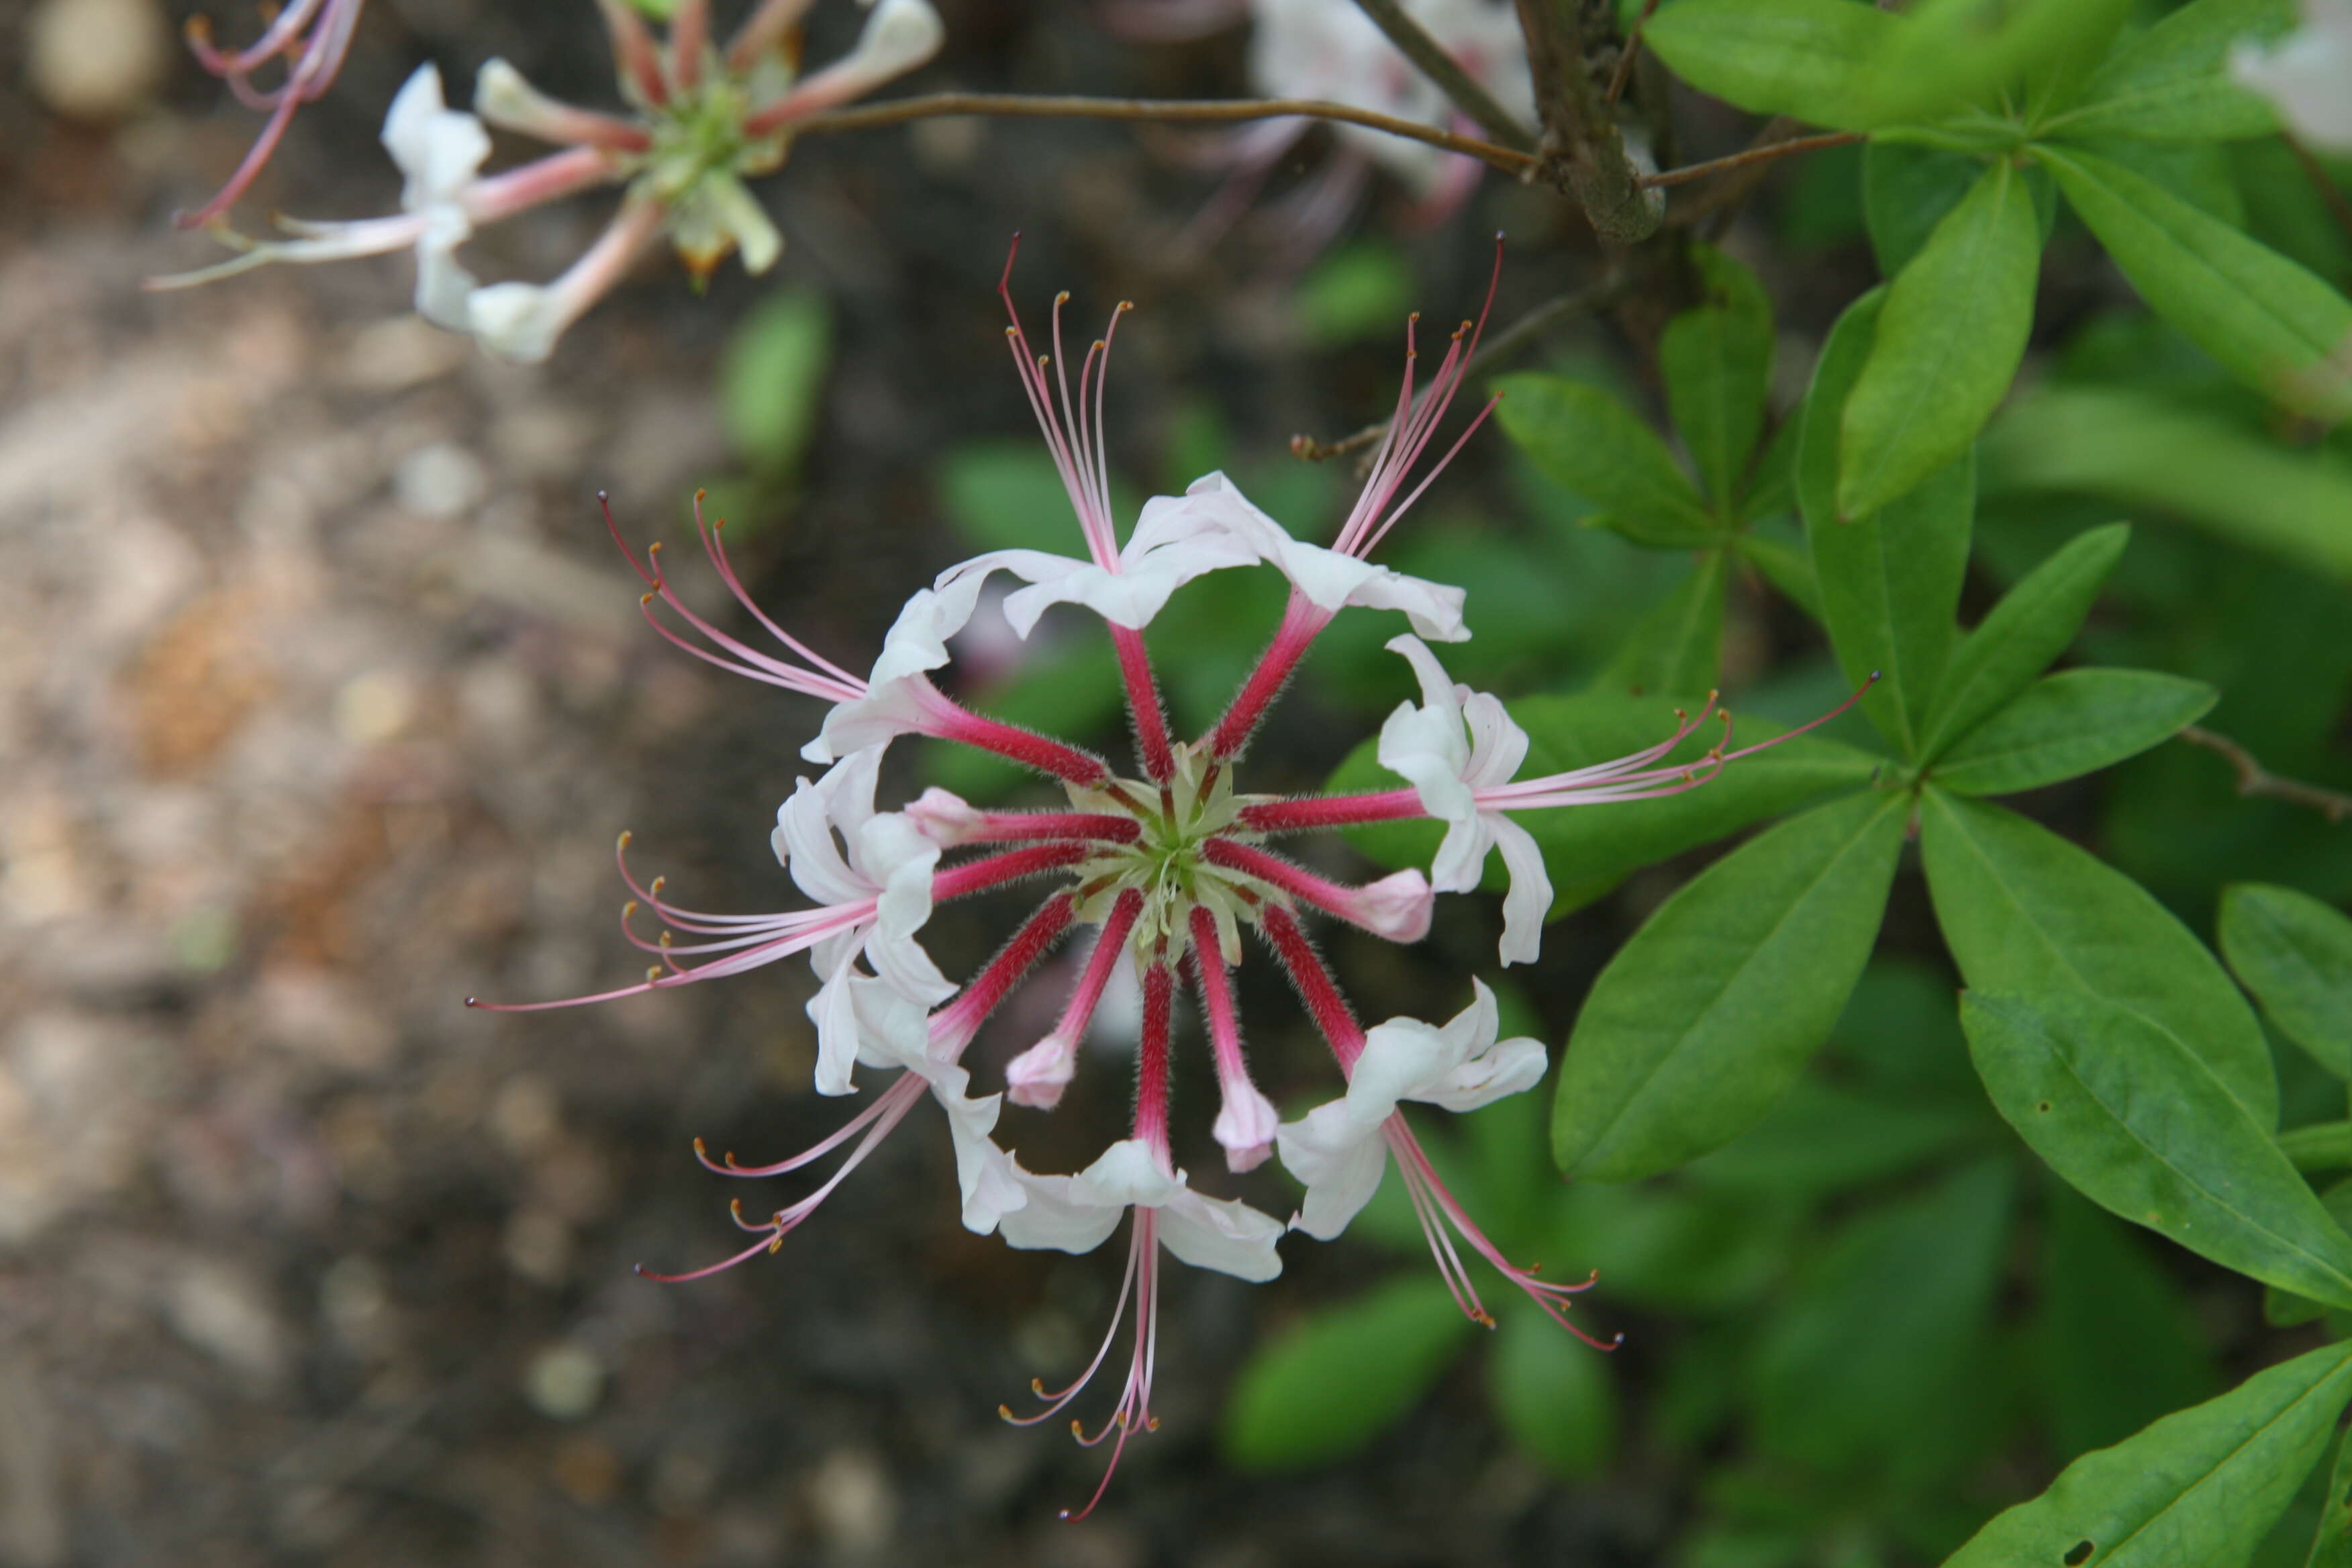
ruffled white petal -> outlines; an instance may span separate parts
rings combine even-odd
[[[474,179],[492,147],[488,131],[473,114],[446,109],[436,68],[427,63],[413,72],[390,105],[380,140],[406,177],[401,205],[411,212],[450,202]]]
[[[1285,1228],[1279,1221],[1237,1200],[1209,1198],[1187,1190],[1160,1207],[1157,1232],[1160,1245],[1183,1263],[1259,1283],[1278,1277],[1282,1264],[1275,1247]]]
[[[1500,959],[1505,965],[1533,963],[1538,958],[1541,931],[1552,905],[1554,894],[1541,852],[1527,829],[1500,812],[1482,813],[1481,821],[1500,851],[1508,879],[1503,907],[1504,928],[1500,941]]]
[[[817,1032],[817,1058],[814,1072],[814,1088],[821,1095],[838,1096],[855,1092],[853,1068],[861,1058],[863,1034],[854,988],[860,981],[853,968],[857,948],[854,944],[834,943],[842,951],[818,972],[824,977],[818,991],[804,1006]]]
[[[1368,1135],[1354,1126],[1344,1099],[1318,1108],[1300,1120],[1281,1124],[1276,1139],[1284,1167],[1307,1187],[1293,1226],[1324,1241],[1335,1238],[1375,1194],[1387,1166],[1387,1150],[1376,1131]]]
[[[1402,1100],[1420,1100],[1456,1111],[1474,1110],[1534,1086],[1546,1071],[1547,1055],[1541,1043],[1525,1037],[1498,1042],[1498,1012],[1492,992],[1475,978],[1473,1004],[1442,1026],[1407,1018],[1392,1018],[1369,1031],[1345,1095],[1280,1128],[1276,1142],[1285,1166],[1308,1188],[1294,1226],[1329,1240],[1368,1203],[1378,1187],[1387,1155],[1382,1128]]]
[[[1200,521],[1223,531],[1261,560],[1278,568],[1308,601],[1328,615],[1349,605],[1403,611],[1419,635],[1442,641],[1465,641],[1470,634],[1462,618],[1465,590],[1402,574],[1353,556],[1295,540],[1280,524],[1250,501],[1222,472],[1212,472],[1189,486],[1184,500]]]

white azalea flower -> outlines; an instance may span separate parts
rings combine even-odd
[[[1349,553],[1300,542],[1253,503],[1220,471],[1204,476],[1189,486],[1182,504],[1200,521],[1222,531],[1260,560],[1277,567],[1305,598],[1328,617],[1348,605],[1402,611],[1421,637],[1447,642],[1466,640],[1470,634],[1463,620],[1464,589],[1402,574]]]
[[[1344,1096],[1280,1127],[1276,1137],[1282,1163],[1308,1190],[1293,1226],[1320,1239],[1332,1239],[1370,1201],[1379,1185],[1391,1152],[1385,1134],[1401,1101],[1412,1099],[1461,1113],[1533,1087],[1547,1069],[1546,1047],[1530,1037],[1497,1041],[1498,1017],[1493,994],[1474,978],[1474,1003],[1442,1027],[1408,1018],[1393,1018],[1368,1031]]]
[[[811,962],[823,984],[807,1009],[819,1032],[816,1088],[834,1096],[852,1091],[851,1066],[858,1058],[860,1033],[851,995],[857,958],[864,954],[884,983],[926,1009],[955,992],[915,938],[932,912],[932,881],[941,847],[903,812],[876,812],[874,795],[884,746],[879,744],[854,752],[814,784],[804,777],[780,810],[771,844],[803,891],[822,905],[838,906],[872,899],[874,919],[827,936],[810,950]]]
[[[1003,605],[1005,619],[1025,639],[1045,610],[1057,602],[1082,605],[1115,626],[1139,630],[1149,625],[1177,588],[1211,571],[1257,564],[1260,556],[1214,521],[1173,497],[1154,497],[1145,503],[1136,527],[1111,567],[1049,552],[1017,549],[989,552],[949,568],[933,585],[943,592],[952,584],[1003,570],[1031,584],[1008,595]]]
[[[1531,963],[1538,956],[1541,925],[1554,897],[1540,852],[1529,833],[1498,809],[1482,808],[1476,791],[1508,783],[1527,755],[1529,741],[1496,697],[1454,683],[1421,639],[1402,635],[1385,645],[1412,662],[1423,693],[1423,704],[1402,703],[1383,724],[1376,749],[1380,763],[1412,783],[1429,816],[1447,823],[1447,831],[1431,868],[1431,883],[1439,891],[1465,892],[1477,888],[1489,849],[1500,849],[1509,878],[1500,955],[1505,964]]]
[[[1130,1208],[1152,1210],[1159,1244],[1184,1263],[1255,1281],[1272,1279],[1281,1272],[1276,1244],[1284,1229],[1279,1221],[1236,1200],[1207,1198],[1189,1189],[1183,1172],[1166,1170],[1144,1140],[1131,1138],[1113,1144],[1084,1172],[1073,1176],[1017,1173],[1027,1202],[1003,1215],[1000,1232],[1012,1247],[1083,1254],[1103,1244]]]

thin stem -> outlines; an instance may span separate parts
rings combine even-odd
[[[2179,740],[2219,753],[2230,763],[2236,773],[2236,791],[2241,796],[2272,798],[2311,807],[2322,813],[2332,823],[2343,822],[2352,812],[2352,795],[2271,773],[2243,746],[2231,738],[2200,726],[2189,725],[2178,732]]]
[[[1497,143],[1515,150],[1532,152],[1535,137],[1478,82],[1395,0],[1355,0],[1360,10],[1471,120],[1486,129]]]
[[[1644,0],[1644,5],[1629,33],[1603,95],[1602,103],[1612,106],[1618,102],[1629,80],[1639,54],[1643,29],[1656,9],[1658,0]]]
[[[794,135],[820,134],[877,128],[941,116],[975,115],[1018,118],[1074,118],[1170,122],[1238,122],[1287,117],[1316,119],[1356,124],[1471,156],[1514,175],[1537,163],[1532,154],[1391,115],[1322,100],[1171,100],[1065,96],[942,92],[810,116],[792,128]]]
[[[1721,158],[1638,177],[1637,183],[1645,189],[1677,185],[1715,174],[1744,168],[1795,154],[1853,143],[1865,140],[1863,132],[1843,131],[1763,143]]]

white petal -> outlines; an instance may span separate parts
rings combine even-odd
[[[1441,1028],[1419,1020],[1398,1016],[1367,1030],[1364,1047],[1352,1069],[1343,1103],[1354,1126],[1360,1131],[1375,1130],[1394,1111],[1400,1100],[1419,1097],[1428,1087],[1443,1079],[1467,1054],[1466,1042]]]
[[[932,879],[940,847],[903,815],[893,813],[873,818],[860,829],[861,858],[869,868],[881,870],[887,878],[877,900],[876,927],[866,946],[869,961],[882,978],[907,995],[929,1006],[943,1001],[956,990],[916,941],[915,934],[927,922],[932,909]]]
[[[488,132],[474,115],[446,109],[436,68],[427,63],[413,73],[393,100],[382,132],[382,142],[406,177],[402,201],[404,208],[412,212],[449,202],[474,178],[491,150]]]
[[[856,951],[854,946],[833,965],[816,994],[806,1003],[805,1011],[817,1029],[817,1056],[814,1085],[820,1095],[836,1096],[854,1092],[853,1068],[859,1058],[861,1031],[852,984]]]
[[[1500,850],[1509,879],[1504,901],[1504,929],[1500,942],[1500,959],[1505,965],[1534,963],[1538,957],[1542,927],[1549,914],[1554,896],[1541,852],[1528,830],[1500,812],[1482,813],[1480,819]]]
[[[1471,737],[1470,760],[1463,776],[1474,789],[1490,787],[1510,782],[1523,763],[1530,744],[1526,731],[1512,720],[1501,700],[1489,693],[1473,692],[1462,702],[1462,716]]]
[[[797,782],[794,795],[780,806],[772,844],[780,838],[786,865],[795,884],[814,902],[828,906],[844,905],[874,896],[879,889],[848,863],[835,837],[827,793],[803,777]]]
[[[1103,1203],[1095,1191],[1081,1184],[1081,1178],[1071,1176],[1041,1176],[1021,1172],[1018,1176],[1026,1200],[1021,1207],[1002,1216],[998,1231],[1008,1245],[1023,1249],[1056,1249],[1078,1255],[1091,1251],[1109,1237],[1127,1212],[1127,1205]]]
[[[805,760],[824,763],[885,742],[898,736],[923,732],[927,719],[926,697],[930,689],[927,677],[917,675],[872,686],[864,697],[835,705],[827,714],[818,736],[804,745],[801,753]]]
[[[1455,1069],[1445,1080],[1414,1098],[1455,1112],[1473,1111],[1505,1097],[1533,1088],[1542,1079],[1549,1064],[1545,1046],[1533,1038],[1521,1037],[1496,1043]]]
[[[1368,1131],[1357,1125],[1344,1100],[1336,1100],[1316,1109],[1299,1121],[1285,1123],[1277,1130],[1276,1143],[1283,1165],[1308,1189],[1292,1226],[1325,1241],[1336,1237],[1374,1195],[1387,1165],[1387,1150],[1376,1126]]]
[[[1285,1227],[1276,1219],[1236,1200],[1209,1198],[1188,1191],[1159,1208],[1156,1228],[1160,1244],[1184,1263],[1261,1283],[1277,1277],[1282,1268],[1275,1247]]]
[[[519,282],[506,282],[476,289],[467,300],[467,330],[488,349],[520,363],[541,363],[551,353],[554,343],[570,322],[565,301],[551,288]]]
[[[962,1223],[974,1233],[985,1234],[997,1228],[1007,1215],[1025,1207],[1030,1198],[1016,1162],[990,1138],[1001,1109],[1001,1096],[973,1099],[935,1088],[935,1095],[948,1114],[958,1169]]]

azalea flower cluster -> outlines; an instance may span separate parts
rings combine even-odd
[[[1574,1332],[1566,1310],[1589,1279],[1555,1283],[1502,1255],[1445,1186],[1399,1108],[1410,1100],[1465,1112],[1536,1085],[1548,1063],[1538,1040],[1500,1037],[1494,995],[1474,979],[1470,1005],[1441,1025],[1402,1016],[1365,1027],[1318,952],[1307,922],[1331,918],[1403,944],[1426,935],[1437,891],[1472,891],[1495,848],[1509,874],[1500,958],[1534,962],[1551,889],[1520,813],[1670,795],[1699,785],[1742,754],[1723,736],[1696,763],[1666,760],[1714,711],[1684,716],[1656,744],[1609,763],[1519,780],[1529,740],[1496,699],[1451,681],[1429,643],[1466,639],[1463,590],[1376,565],[1370,556],[1488,411],[1425,465],[1485,320],[1456,331],[1427,391],[1416,398],[1411,327],[1403,386],[1361,495],[1330,547],[1297,540],[1218,472],[1147,504],[1122,542],[1114,523],[1101,432],[1106,365],[1123,306],[1070,376],[1055,300],[1051,358],[1035,355],[1013,308],[1008,261],[1003,293],[1013,358],[1076,514],[1087,556],[999,551],[951,566],[909,599],[865,678],[815,653],[751,602],[714,525],[697,527],[717,574],[775,647],[758,647],[689,607],[664,573],[657,544],[638,558],[647,619],[666,638],[713,665],[833,704],[803,755],[828,767],[780,807],[772,847],[811,906],[778,914],[717,914],[683,907],[619,858],[631,895],[623,927],[656,961],[643,982],[598,995],[510,1007],[524,1012],[691,985],[805,953],[814,968],[818,1092],[851,1094],[860,1069],[888,1077],[862,1110],[811,1150],[764,1166],[697,1154],[716,1173],[777,1177],[837,1156],[836,1168],[808,1195],[758,1220],[733,1212],[751,1239],[734,1257],[668,1279],[697,1279],[775,1250],[920,1102],[930,1100],[948,1120],[965,1226],[1020,1247],[1087,1253],[1129,1225],[1123,1286],[1102,1350],[1073,1384],[1048,1394],[1024,1424],[1064,1412],[1108,1359],[1131,1300],[1136,1321],[1122,1392],[1089,1445],[1150,1428],[1162,1256],[1254,1281],[1276,1276],[1285,1230],[1336,1237],[1395,1166],[1454,1298],[1473,1320],[1492,1323],[1467,1262],[1475,1254]],[[1402,787],[1287,799],[1237,791],[1236,768],[1277,696],[1323,629],[1344,609],[1402,613],[1413,630],[1392,640],[1422,688],[1382,725],[1377,753]],[[1081,605],[1107,623],[1123,678],[1141,776],[1122,777],[1093,752],[970,711],[933,681],[996,573],[1019,580],[1002,612],[1024,637],[1049,605]],[[1144,634],[1172,592],[1207,573],[1276,568],[1291,589],[1270,647],[1214,728],[1189,743],[1170,733]],[[1142,1002],[1132,1122],[1077,1173],[1033,1173],[998,1138],[1004,1102],[1050,1110],[1075,1077],[1081,1037],[1118,968],[1139,977]],[[1177,1159],[1170,1117],[1178,992],[1197,994],[1220,1101],[1211,1135],[1236,1173],[1276,1156],[1306,1191],[1291,1221],[1195,1188]],[[1286,1122],[1252,1079],[1235,1004],[1233,968],[1255,957],[1284,972],[1337,1063],[1343,1092]],[[908,734],[974,745],[1019,762],[1058,784],[1066,799],[1053,809],[986,810],[937,787],[895,811],[876,805],[886,749]],[[1094,943],[1058,1023],[1008,1064],[1002,1087],[977,1093],[964,1055],[983,1025],[1058,943],[1090,926]],[[1267,845],[1308,830],[1412,818],[1445,824],[1433,865],[1357,886],[1332,881]],[[1059,879],[991,961],[959,987],[920,945],[924,926],[943,903],[1050,877]]]
[[[797,70],[801,20],[814,0],[763,0],[723,48],[709,37],[709,0],[680,0],[662,43],[625,0],[600,0],[627,116],[563,104],[536,89],[506,60],[492,58],[478,72],[473,113],[446,108],[437,68],[421,66],[394,99],[381,139],[405,178],[399,216],[333,224],[280,220],[292,237],[257,241],[214,222],[266,162],[298,102],[324,89],[348,42],[361,0],[296,0],[251,48],[231,57],[214,51],[201,29],[193,35],[200,58],[248,102],[273,110],[271,121],[229,185],[197,216],[239,254],[215,266],[155,281],[156,288],[193,286],[272,263],[317,263],[410,249],[417,258],[416,310],[435,324],[472,334],[491,351],[524,363],[546,359],[562,332],[612,288],[641,254],[664,234],[698,278],[737,251],[750,272],[764,272],[782,251],[782,237],[743,181],[783,163],[797,123],[856,99],[929,60],[943,41],[942,24],[928,0],[873,0],[859,39],[848,55],[806,76]],[[551,284],[479,283],[454,257],[478,227],[591,188],[625,186],[621,207],[603,235]],[[495,175],[482,174],[496,126],[562,149]],[[302,41],[284,83],[271,95],[252,89],[249,72]]]

